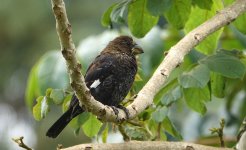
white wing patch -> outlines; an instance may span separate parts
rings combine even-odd
[[[98,84],[99,86],[100,84],[101,83],[99,79],[95,80],[91,85],[90,88],[97,88]]]

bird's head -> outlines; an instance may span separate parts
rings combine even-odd
[[[120,36],[118,37],[113,40],[108,44],[107,49],[111,49],[109,50],[122,53],[125,53],[129,55],[135,55],[143,53],[143,49],[138,45],[134,42],[132,38],[128,36]]]

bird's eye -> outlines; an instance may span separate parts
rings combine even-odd
[[[132,44],[128,41],[123,41],[122,44],[129,46]]]

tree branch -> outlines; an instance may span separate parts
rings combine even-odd
[[[13,141],[19,145],[19,147],[23,147],[21,148],[28,150],[33,150],[31,148],[26,145],[23,141],[24,137],[22,136],[17,138],[12,138]]]
[[[169,150],[234,150],[230,148],[219,148],[190,143],[186,142],[174,142],[154,141],[132,141],[130,142],[121,143],[115,144],[111,144],[107,143],[99,144],[91,143],[93,144],[84,144],[78,145],[63,149],[61,150],[84,150],[88,149],[97,150],[116,150],[114,149],[121,150],[137,149],[146,150],[154,149]]]
[[[230,6],[218,12],[215,16],[193,30],[189,33],[181,40],[177,44],[171,48],[165,58],[156,70],[154,74],[138,94],[134,102],[130,104],[127,108],[130,113],[130,119],[135,117],[153,103],[153,99],[156,94],[160,91],[166,81],[167,77],[170,75],[171,71],[175,69],[179,64],[183,62],[183,58],[188,52],[202,41],[208,36],[219,29],[229,24],[237,18],[238,16],[246,11],[246,0],[238,0]],[[118,117],[116,116],[111,108],[107,106],[102,104],[94,99],[91,95],[85,84],[84,79],[80,71],[81,65],[76,58],[75,53],[75,47],[71,35],[71,26],[67,18],[65,7],[63,0],[51,0],[54,14],[56,19],[56,26],[61,45],[62,53],[66,61],[67,66],[71,85],[81,103],[91,112],[96,115],[103,120],[108,121],[115,122],[120,121],[124,121],[126,117],[125,113],[119,109]]]

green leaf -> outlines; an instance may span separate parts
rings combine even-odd
[[[73,95],[68,94],[70,95],[67,95],[63,101],[62,108],[62,109],[64,113],[68,108],[69,107],[72,96]]]
[[[111,20],[114,22],[118,23],[122,23],[126,22],[124,20],[124,13],[127,9],[129,4],[131,1],[125,0],[117,4],[115,4],[115,5],[112,9],[112,11],[110,15]]]
[[[159,17],[153,16],[150,14],[149,13],[146,7],[147,0],[139,0],[135,1],[134,0],[131,4],[130,2],[128,13],[128,25],[130,30],[133,35],[139,38],[144,37],[150,30],[158,21]]]
[[[202,88],[184,88],[183,91],[185,100],[188,106],[193,110],[203,115],[206,113],[206,107],[204,103],[205,101],[209,101],[210,99],[210,94],[208,86],[205,86],[207,87],[200,89]]]
[[[185,33],[191,32],[190,31],[203,23],[215,15],[216,15],[217,12],[223,8],[223,6],[222,1],[213,0],[213,2],[210,10],[205,9],[201,9],[196,5],[193,7],[192,7],[190,15],[188,20],[186,24],[184,29]],[[222,33],[223,29],[221,29],[210,35],[197,46],[196,45],[196,49],[200,51],[205,54],[212,54],[215,50],[217,47],[218,41]]]
[[[230,5],[235,1],[233,0],[223,0],[224,5],[226,6]]]
[[[205,64],[210,70],[218,73],[226,77],[233,78],[243,78],[245,73],[245,67],[243,63],[236,57],[222,53],[217,53],[217,54],[210,56],[207,57],[199,61],[200,64]]]
[[[177,86],[177,87],[172,90],[171,90],[167,93],[166,93],[161,101],[163,105],[167,106],[174,102],[178,100],[182,97],[182,93],[180,87],[181,86]]]
[[[167,11],[170,7],[172,4],[172,0],[147,0],[147,8],[151,15],[156,16],[162,15],[165,12],[163,11]]]
[[[173,26],[178,29],[182,29],[185,25],[189,17],[191,10],[191,0],[173,0],[172,3],[171,7],[167,12],[166,10],[165,14],[164,14],[168,22]]]
[[[102,133],[102,141],[103,143],[107,143],[108,131],[109,130],[108,123],[106,123],[106,125]]]
[[[49,105],[48,98],[45,96],[42,96],[38,97],[36,101],[37,101],[37,103],[33,108],[33,115],[35,119],[35,120],[39,121],[44,118],[45,118],[45,117],[47,114],[49,109]]]
[[[25,92],[25,101],[27,105],[30,110],[32,109],[34,100],[35,100],[35,96],[40,95],[40,92],[38,86],[37,70],[37,65],[33,65],[35,66],[32,68],[28,78],[26,91]]]
[[[161,128],[160,136],[160,140],[165,141],[167,141],[167,137],[164,130],[162,129]]]
[[[163,121],[162,125],[166,132],[167,132],[171,135],[179,139],[180,140],[182,140],[183,139],[181,135],[177,130],[174,125],[169,118],[170,117],[166,117]]]
[[[85,135],[91,138],[98,134],[99,131],[102,125],[102,124],[94,115],[90,114],[89,118],[82,126],[83,132],[84,130]]]
[[[112,24],[111,17],[110,16],[113,9],[116,5],[117,4],[114,4],[108,8],[104,13],[101,19],[101,24],[106,27],[110,27]]]
[[[168,108],[166,106],[162,106],[164,107],[159,108],[158,107],[156,111],[152,113],[152,118],[155,122],[159,123],[163,121],[164,118],[165,120],[165,116],[166,117],[168,112]]]
[[[143,80],[138,72],[135,77],[135,81],[134,79],[135,83],[137,81],[143,81]]]
[[[226,81],[225,77],[224,77],[221,75],[217,73],[213,72],[211,72],[210,83],[211,81],[211,90],[213,95],[219,98],[224,98],[225,94],[225,81]]]
[[[211,5],[212,7],[213,1],[211,0],[193,0],[193,2],[192,0],[193,4],[197,5],[199,8],[204,9],[211,10]]]
[[[191,71],[183,73],[178,79],[179,83],[183,86],[181,87],[187,88],[194,87],[198,87],[202,88],[205,87],[208,82],[210,77],[209,70],[206,65],[198,65],[191,70]]]
[[[37,103],[33,108],[33,115],[35,120],[40,121],[42,119],[41,114],[41,102],[44,97],[42,96],[41,96],[36,99]]]
[[[46,92],[45,96],[50,97],[51,93],[53,89],[51,88],[46,89],[46,90],[45,94]]]
[[[141,127],[133,126],[125,125],[124,128],[126,134],[133,140],[142,140],[147,141],[145,140],[149,139],[149,137],[145,129]]]
[[[38,83],[41,94],[45,94],[46,89],[50,88],[61,89],[68,86],[69,84],[69,80],[68,75],[66,69],[66,65],[64,60],[60,52],[61,51],[51,51],[47,53],[40,59],[40,60],[38,64],[37,69]]]
[[[84,124],[90,117],[91,114],[88,112],[84,112],[78,116],[78,118],[77,122],[78,126],[80,126]]]
[[[232,24],[241,32],[244,34],[246,34],[246,20],[245,22],[246,18],[246,14],[245,13],[243,14],[236,19]]]
[[[53,101],[54,103],[58,105],[62,103],[63,103],[63,101],[65,97],[64,91],[61,89],[53,89],[51,92],[50,97]]]

